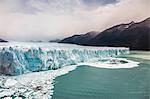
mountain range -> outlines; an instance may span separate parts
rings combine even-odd
[[[60,43],[68,43],[81,45],[92,46],[100,46],[117,47],[128,47],[132,50],[150,50],[150,17],[140,22],[135,23],[135,22],[132,21],[132,22],[125,24],[120,24],[107,29],[101,32],[89,32],[85,34],[78,35],[74,35],[70,37],[64,39],[59,42]]]
[[[8,42],[8,41],[1,39],[0,38],[0,42]]]

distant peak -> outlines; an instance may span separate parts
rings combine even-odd
[[[146,18],[148,19],[144,19],[150,21],[150,17]]]
[[[149,17],[142,22],[150,22],[150,17]]]
[[[150,17],[148,17],[148,18],[138,23],[141,25],[144,26],[148,26],[150,29]]]
[[[130,25],[135,24],[135,23],[136,22],[132,21],[128,24]]]

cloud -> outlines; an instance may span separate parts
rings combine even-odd
[[[67,36],[70,36],[77,33],[79,34],[81,33],[85,33],[89,31],[101,31],[109,27],[120,23],[124,23],[132,21],[140,21],[150,16],[148,12],[150,1],[148,0],[120,0],[114,3],[106,3],[104,4],[102,3],[97,6],[93,5],[93,4],[89,6],[86,1],[80,0],[26,0],[1,0],[0,3],[1,8],[0,9],[0,37],[7,39],[14,40],[21,40],[25,41],[32,40],[49,40],[59,38],[63,38]],[[98,2],[98,0],[93,1]]]

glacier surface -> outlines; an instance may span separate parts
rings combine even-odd
[[[81,46],[68,44],[46,43],[4,43],[0,44],[0,70],[1,74],[0,79],[0,98],[9,99],[43,99],[51,99],[51,98],[53,94],[54,83],[55,85],[54,79],[59,76],[63,75],[73,70],[78,66],[82,66],[86,65],[94,67],[103,68],[107,68],[111,69],[118,68],[130,68],[138,66],[138,62],[136,62],[122,58],[114,58],[117,56],[130,53],[128,48],[101,47],[95,47]],[[13,76],[8,76],[11,75]]]
[[[30,72],[44,71],[47,70],[54,70],[65,66],[72,65],[76,65],[79,63],[87,62],[92,61],[99,59],[111,57],[115,57],[119,55],[127,54],[129,53],[129,49],[127,48],[123,48],[103,47],[87,47],[83,46],[66,44],[48,43],[9,43],[5,44],[1,44],[0,47],[0,73],[8,75],[18,75]]]

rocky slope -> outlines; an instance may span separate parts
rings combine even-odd
[[[98,33],[99,32],[92,31],[90,32],[89,32],[85,34],[78,35],[74,35],[70,37],[64,39],[59,42],[63,43],[67,43],[78,44],[84,44],[90,40],[91,39],[95,37]]]
[[[101,32],[96,35],[95,34],[95,33],[90,32],[90,35],[88,35],[89,33],[82,35],[75,35],[71,37],[65,39],[59,42],[64,43],[71,43],[84,45],[95,46],[103,46],[120,47],[128,47],[132,50],[150,50],[150,18],[148,18],[143,21],[137,23],[133,22],[126,24],[122,24],[114,26]],[[84,36],[87,35],[89,36]]]

